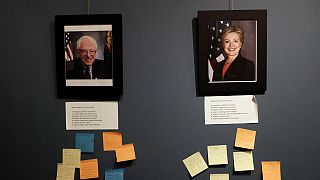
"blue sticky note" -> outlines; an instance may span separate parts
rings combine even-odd
[[[120,168],[116,169],[106,169],[105,174],[105,180],[123,180],[124,178],[124,170],[123,168]]]
[[[88,153],[93,153],[94,151],[94,133],[76,133],[75,138],[75,145],[77,149],[81,149],[81,152]]]

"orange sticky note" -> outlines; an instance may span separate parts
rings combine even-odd
[[[280,162],[281,161],[264,161],[260,164],[262,164],[262,168],[263,180],[281,180]]]
[[[252,130],[245,129],[241,128],[237,128],[237,130],[235,142],[235,147],[243,148],[253,150],[254,148],[256,133],[256,131]]]
[[[116,154],[117,162],[120,162],[132,160],[136,159],[135,153],[134,146],[133,144],[125,144],[127,145],[122,145],[122,146],[115,149]]]
[[[95,178],[99,178],[98,167],[98,159],[90,159],[88,160],[82,160],[80,163],[80,179],[86,179]]]
[[[103,132],[103,143],[104,151],[112,151],[121,146],[122,146],[122,134],[119,132]]]

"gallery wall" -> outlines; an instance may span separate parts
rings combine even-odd
[[[286,0],[278,1],[248,0],[234,1],[233,9],[268,9],[267,92],[263,95],[257,95],[259,110],[259,124],[218,125],[204,125],[204,97],[196,97],[194,54],[193,50],[192,19],[196,17],[199,10],[227,10],[230,2],[226,0],[192,0],[180,1],[164,0],[160,1],[150,0],[126,1],[96,0],[91,2],[91,14],[105,14],[122,13],[123,20],[123,95],[119,103],[119,129],[123,134],[123,143],[134,143],[137,158],[133,163],[121,165],[125,168],[125,179],[140,180],[178,180],[191,179],[181,160],[198,151],[207,159],[207,146],[224,144],[228,146],[229,165],[222,167],[212,167],[192,179],[207,180],[210,173],[230,173],[231,179],[244,180],[254,180],[261,179],[261,169],[260,162],[264,160],[280,160],[282,178],[288,180],[319,179],[318,167],[320,142],[319,119],[320,85],[319,81],[320,73],[319,45],[320,37],[319,13],[320,0]],[[1,6],[1,64],[0,69],[1,81],[0,96],[2,100],[1,111],[1,150],[3,166],[1,179],[54,179],[56,175],[56,166],[62,159],[62,148],[74,148],[74,134],[80,131],[65,131],[65,102],[77,100],[58,99],[56,95],[55,70],[55,48],[54,15],[86,14],[86,2],[77,0],[58,0],[26,1],[12,0],[3,2]],[[256,130],[257,134],[254,154],[255,170],[250,173],[234,173],[232,159],[233,146],[235,134],[238,127]],[[100,179],[103,179],[104,169],[116,166],[113,152],[102,152],[101,131],[84,131],[95,133],[95,154],[84,154],[84,158],[98,157],[99,161]]]

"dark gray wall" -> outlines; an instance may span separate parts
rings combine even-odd
[[[261,178],[260,161],[265,160],[281,160],[282,178],[286,180],[319,179],[320,175],[318,169],[320,141],[319,122],[320,83],[319,58],[320,27],[319,22],[320,0],[284,0],[280,1],[248,0],[234,1],[234,9],[268,9],[268,77],[266,94],[257,96],[259,107],[259,124],[227,125],[204,125],[204,106],[202,97],[196,97],[192,31],[192,18],[197,17],[197,10],[211,10],[228,9],[228,0],[187,0],[183,1],[163,0],[121,0],[115,1],[93,0],[90,11],[98,14],[123,13],[123,45],[124,93],[119,105],[119,129],[123,134],[123,143],[135,143],[137,159],[130,165],[125,165],[125,179],[142,180],[178,180],[189,179],[188,173],[182,162],[184,158],[199,150],[207,160],[206,145],[227,144],[230,164],[225,167],[211,168],[193,179],[209,179],[209,173],[231,173],[231,179],[244,180],[256,180]],[[55,179],[56,164],[61,161],[62,147],[74,147],[74,131],[65,131],[65,120],[64,99],[56,99],[55,69],[54,14],[82,14],[86,12],[85,1],[73,0],[41,0],[36,1],[18,0],[2,2],[0,14],[1,20],[1,64],[0,68],[1,82],[0,95],[2,102],[0,111],[1,117],[1,157],[4,167],[1,179]],[[256,147],[254,151],[255,170],[250,174],[233,174],[232,147],[237,126],[257,130]],[[83,158],[98,157],[101,177],[105,168],[114,166],[114,153],[101,151],[101,131],[95,131],[96,141],[96,152],[92,155],[84,155]]]

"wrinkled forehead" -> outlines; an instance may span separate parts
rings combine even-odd
[[[87,39],[83,39],[83,40],[80,44],[79,48],[82,49],[97,49],[97,47],[96,43],[92,40],[88,38]]]

